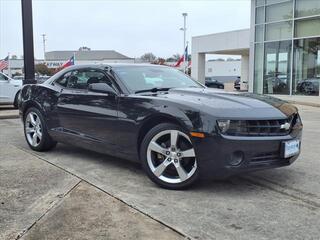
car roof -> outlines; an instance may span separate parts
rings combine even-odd
[[[75,65],[71,66],[65,69],[72,70],[74,70],[86,68],[98,68],[103,69],[121,67],[168,67],[170,66],[152,64],[140,63],[107,63],[103,64],[91,64]]]

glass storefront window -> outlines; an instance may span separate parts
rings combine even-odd
[[[295,13],[296,17],[304,17],[309,16],[320,15],[320,1],[318,0],[296,0],[296,8]]]
[[[320,37],[316,38],[294,40],[294,53],[293,76],[293,94],[314,95],[320,96],[319,95],[320,71]]]
[[[257,25],[255,28],[255,42],[261,42],[263,41],[263,37],[264,25]]]
[[[280,21],[283,20],[292,19],[293,15],[293,4],[292,0],[290,1],[272,5],[266,6],[266,22]]]
[[[257,8],[256,9],[256,24],[260,24],[265,22],[264,11],[264,7],[259,7]]]
[[[260,94],[262,93],[263,73],[263,45],[262,43],[259,43],[255,44],[255,55],[254,74],[253,91]]]
[[[269,5],[270,4],[274,4],[288,1],[290,0],[266,0],[266,4]]]
[[[292,21],[287,21],[283,22],[266,24],[265,40],[269,41],[274,40],[278,40],[291,39],[292,37]]]
[[[320,0],[255,0],[255,22],[254,51],[253,92],[267,94],[294,94],[315,95],[320,96],[320,20]]]
[[[295,20],[295,37],[300,37],[315,36],[320,35],[320,18],[313,18],[309,19]]]
[[[292,41],[279,41],[273,42],[265,43],[264,56],[264,61],[263,84],[263,93],[268,94],[289,94],[290,92],[291,60],[291,47]]]
[[[263,6],[265,4],[265,0],[256,0],[256,6]]]

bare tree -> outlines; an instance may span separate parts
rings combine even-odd
[[[91,48],[84,46],[82,47],[81,48],[80,46],[79,51],[91,51]]]
[[[182,56],[178,53],[174,54],[170,57],[165,60],[168,62],[174,62],[178,61],[181,57]]]
[[[140,57],[142,61],[147,62],[154,62],[156,59],[156,57],[153,53],[149,52],[151,53],[146,53],[144,54]]]
[[[177,53],[173,55],[172,58],[177,61],[181,58],[181,54]]]

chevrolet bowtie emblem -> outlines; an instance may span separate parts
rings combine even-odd
[[[287,122],[285,123],[281,125],[280,124],[280,129],[282,129],[289,130],[291,125],[289,125],[291,124]]]

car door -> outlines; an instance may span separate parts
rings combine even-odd
[[[12,80],[12,81],[7,77],[4,75],[0,73],[0,102],[7,103],[12,103],[14,100],[15,95],[18,90],[19,90],[20,86],[21,85],[14,83],[16,82]]]
[[[7,102],[8,100],[5,95],[5,91],[4,90],[5,84],[8,84],[8,81],[5,76],[0,73],[0,103]]]
[[[88,147],[88,145],[95,144],[103,146],[107,152],[112,152],[116,147],[115,126],[118,116],[117,102],[118,100],[117,96],[113,96],[103,93],[92,92],[88,90],[88,85],[91,83],[96,83],[101,82],[106,83],[114,87],[110,78],[106,73],[97,69],[89,68],[83,69],[75,70],[68,76],[63,78],[66,79],[63,87],[59,95],[57,105],[57,113],[61,129],[62,129],[65,135],[71,136],[72,141],[78,141],[76,145],[86,145],[83,147]]]

